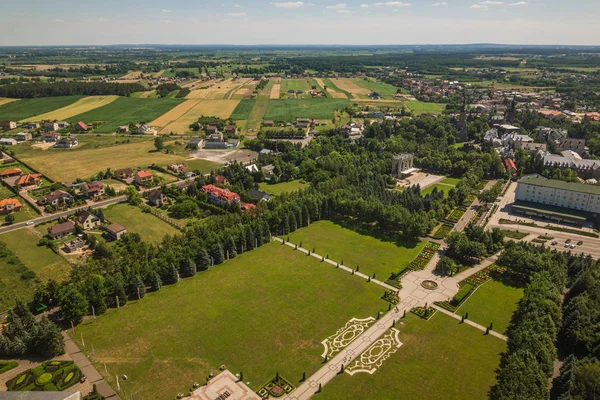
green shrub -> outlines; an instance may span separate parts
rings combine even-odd
[[[0,362],[0,374],[1,374],[10,370],[18,366],[18,363],[13,361],[9,361],[11,362]]]
[[[36,379],[36,385],[42,386],[48,383],[52,380],[53,376],[51,373],[47,372],[46,372],[42,374]]]
[[[460,288],[457,294],[452,298],[453,305],[457,306],[458,305],[462,303],[469,294],[473,291],[474,287],[470,284],[465,284],[460,287]]]
[[[45,385],[44,384],[43,390],[46,391],[58,391],[58,388],[51,382]]]

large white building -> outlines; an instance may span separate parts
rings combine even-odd
[[[593,213],[600,213],[600,186],[596,186],[592,185],[548,179],[538,175],[528,175],[518,181],[516,193],[516,200],[564,208]]]

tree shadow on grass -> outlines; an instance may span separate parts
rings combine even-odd
[[[385,230],[375,225],[358,221],[349,217],[341,216],[332,216],[330,219],[331,222],[344,228],[351,230],[360,234],[373,237],[383,242],[392,243],[400,247],[409,248],[407,249],[415,248],[420,242],[419,238],[400,235],[396,232]]]

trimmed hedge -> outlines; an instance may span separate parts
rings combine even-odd
[[[453,302],[455,306],[457,306],[463,302],[466,298],[474,289],[474,287],[470,284],[465,284],[460,287],[460,288],[457,294],[453,297],[452,302]]]
[[[18,363],[13,361],[9,361],[11,362],[0,362],[0,374],[1,374],[10,370],[18,366]]]
[[[72,386],[78,382],[82,375],[80,369],[71,361],[48,361],[34,368],[23,372],[7,382],[8,391],[62,391]]]

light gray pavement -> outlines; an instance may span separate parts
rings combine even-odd
[[[394,321],[398,322],[404,313],[417,306],[432,305],[436,301],[446,301],[458,292],[458,282],[463,279],[489,266],[495,261],[497,257],[491,257],[485,260],[481,264],[453,277],[447,277],[434,274],[435,263],[434,259],[440,255],[440,251],[423,270],[410,272],[401,279],[403,288],[398,291],[401,301],[392,311],[384,313],[376,323],[325,364],[291,393],[281,399],[286,400],[309,400],[318,391],[319,385],[324,386],[338,374],[342,365],[347,366],[356,358],[391,328]],[[432,280],[438,284],[438,288],[434,290],[424,289],[420,283],[425,280]],[[371,283],[376,284],[387,289],[397,291],[399,290],[375,279],[371,279]],[[354,275],[362,279],[368,280],[368,276],[355,271]],[[338,268],[350,273],[353,269],[340,265]],[[323,262],[336,267],[336,262],[332,260],[324,260]],[[297,250],[308,255],[308,250],[297,246]],[[323,261],[322,255],[311,253],[313,257]],[[273,240],[283,243],[283,239],[273,236]],[[285,242],[289,247],[296,248],[296,244]],[[494,336],[504,340],[500,334],[489,333]],[[477,324],[468,324],[476,328],[481,329]]]
[[[469,222],[473,216],[477,213],[479,204],[479,200],[475,199],[473,203],[468,207],[464,214],[459,221],[455,224],[454,231],[462,232]],[[494,180],[490,180],[483,189],[486,190],[490,189],[498,181]]]

